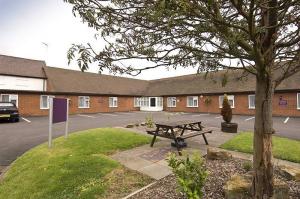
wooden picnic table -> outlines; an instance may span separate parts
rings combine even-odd
[[[162,137],[174,140],[174,144],[177,149],[179,154],[181,155],[182,142],[186,139],[197,136],[202,135],[203,138],[207,146],[209,144],[205,135],[207,133],[212,133],[212,130],[209,130],[205,131],[203,126],[201,125],[201,121],[187,120],[184,121],[180,121],[164,122],[155,123],[156,127],[156,130],[152,131],[147,131],[147,133],[153,135],[153,138],[150,146],[153,147],[156,137]],[[188,133],[186,132],[189,131]]]

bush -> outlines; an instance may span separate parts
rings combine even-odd
[[[183,158],[177,158],[175,154],[171,153],[167,159],[168,163],[176,177],[179,185],[182,192],[184,192],[187,198],[190,199],[198,199],[202,198],[203,194],[203,188],[208,174],[204,165],[204,163],[202,157],[198,154],[196,153],[195,152],[191,158],[187,155],[184,155]]]
[[[146,120],[145,123],[148,128],[154,128],[154,122],[152,116],[153,115],[148,115],[150,116],[147,116],[145,120]]]
[[[229,103],[227,95],[224,95],[223,105],[221,111],[221,115],[223,116],[223,120],[227,123],[230,123],[232,119],[232,111],[230,103]]]

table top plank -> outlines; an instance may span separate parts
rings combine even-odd
[[[184,120],[182,121],[171,121],[159,122],[155,123],[157,127],[158,126],[163,126],[167,127],[174,128],[181,126],[192,124],[200,123],[201,125],[201,121],[191,120]]]

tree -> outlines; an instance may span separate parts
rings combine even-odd
[[[216,71],[222,69],[244,69],[243,75],[254,75],[256,79],[256,97],[255,104],[256,108],[254,134],[254,155],[253,198],[271,197],[273,193],[272,133],[274,134],[272,120],[272,100],[275,88],[285,79],[296,73],[300,70],[300,0],[155,0],[115,0],[111,1],[105,0],[64,0],[73,5],[73,13],[80,16],[89,26],[99,31],[99,35],[107,43],[102,50],[96,51],[92,45],[73,45],[68,53],[69,60],[77,60],[80,68],[85,71],[91,62],[98,62],[100,72],[106,68],[113,72],[129,73],[135,75],[144,70],[162,66],[174,68],[192,66],[197,67],[199,72],[204,71]],[[153,65],[145,67],[136,67],[123,65],[125,60],[137,59],[151,61]]]
[[[223,120],[227,123],[230,123],[232,119],[232,111],[231,106],[228,99],[227,95],[224,95],[224,99],[222,104],[221,115],[223,116]]]

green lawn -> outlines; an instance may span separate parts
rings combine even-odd
[[[300,141],[292,140],[290,139],[273,136],[273,153],[275,158],[286,160],[294,162],[300,163]],[[222,145],[220,147],[224,149],[236,151],[248,153],[253,153],[253,133],[245,132],[243,132],[234,137],[233,138]]]
[[[46,143],[36,147],[26,153],[15,161],[7,173],[4,180],[0,184],[0,199],[25,199],[29,198],[36,199],[52,199],[99,198],[119,198],[124,196],[132,191],[149,183],[152,179],[130,170],[124,168],[117,162],[106,156],[119,150],[123,150],[135,147],[144,144],[149,143],[152,138],[120,129],[106,128],[104,129],[94,129],[71,134],[67,140],[62,137],[54,140],[54,147],[48,150]]]

